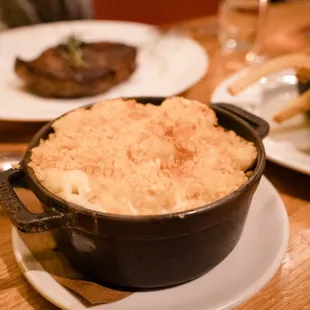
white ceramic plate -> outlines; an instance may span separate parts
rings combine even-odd
[[[33,287],[43,296],[54,304],[63,309],[73,310],[142,310],[146,309],[151,310],[200,310],[231,309],[247,300],[262,288],[273,276],[281,264],[288,245],[289,231],[288,217],[283,203],[275,189],[267,179],[263,177],[253,200],[241,239],[234,250],[222,263],[205,275],[191,282],[172,288],[148,292],[136,293],[125,299],[114,303],[87,308],[71,293],[52,278],[33,257],[15,229],[11,232],[15,257],[22,272]]]
[[[105,98],[110,98],[124,96],[169,96],[179,94],[200,80],[206,72],[208,65],[208,58],[204,49],[196,42],[190,38],[170,34],[163,36],[159,34],[155,27],[149,25],[129,22],[103,21],[75,21],[73,22],[61,22],[25,27],[2,32],[0,36],[0,67],[1,71],[0,84],[1,101],[0,106],[0,119],[27,121],[44,121],[54,119],[60,115],[80,106]],[[13,69],[16,55],[26,59],[34,58],[43,50],[49,46],[57,44],[71,34],[76,34],[86,41],[114,41],[126,43],[138,47],[138,65],[136,71],[129,80],[101,95],[80,99],[45,99],[25,91],[22,88],[22,83],[15,74]]]
[[[267,158],[272,161],[288,168],[310,175],[310,121],[302,115],[294,118],[280,125],[272,121],[272,116],[291,100],[298,95],[296,80],[293,71],[288,70],[277,74],[264,78],[259,82],[252,85],[244,91],[236,96],[231,96],[227,91],[227,87],[239,74],[243,74],[243,71],[231,76],[220,84],[213,93],[211,100],[213,103],[220,102],[232,103],[245,109],[265,119],[270,125],[270,132],[264,143],[266,150]]]

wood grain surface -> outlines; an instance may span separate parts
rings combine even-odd
[[[297,310],[310,309],[310,189],[310,177],[289,170],[268,162],[265,174],[278,190],[286,206],[290,221],[290,241],[287,253],[280,268],[275,276],[268,285],[246,303],[238,308],[238,310],[259,309],[257,310],[272,309]],[[26,281],[19,270],[14,258],[11,242],[11,224],[0,210],[0,309],[37,310],[42,309],[51,310],[56,308],[37,293]],[[183,27],[198,27],[203,30],[196,38],[204,46],[210,57],[210,66],[207,74],[201,81],[183,94],[190,98],[208,102],[211,94],[215,87],[226,77],[244,66],[244,55],[240,54],[226,55],[222,54],[219,47],[216,34],[210,30],[216,19],[210,17],[182,23]],[[280,37],[281,32],[287,35],[297,30],[300,25],[305,26],[306,14],[310,15],[310,0],[307,7],[302,9],[295,4],[275,5],[271,13],[272,19],[270,23],[273,31],[267,32],[266,44],[273,42],[272,37]],[[42,125],[37,123],[20,123],[0,122],[0,153],[12,150],[24,150],[31,137]],[[272,46],[274,52],[278,46],[277,53],[290,52],[288,45],[283,48],[281,42]],[[310,44],[303,39],[300,43],[299,49],[308,49]],[[23,199],[27,204],[27,194],[23,192]],[[279,21],[281,27],[276,27],[275,18]],[[298,27],[293,31],[291,26],[295,23]],[[293,45],[292,50],[296,49],[298,42]],[[298,19],[303,21],[298,25]],[[292,11],[296,9],[296,14]]]

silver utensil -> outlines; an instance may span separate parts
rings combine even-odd
[[[0,153],[0,172],[2,172],[11,168],[12,168],[12,164],[16,164],[20,162],[22,160],[24,153],[19,151],[14,151],[16,152],[10,152]]]

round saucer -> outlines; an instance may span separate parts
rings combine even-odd
[[[43,296],[51,302],[62,309],[75,310],[159,310],[216,310],[231,309],[243,303],[260,290],[275,274],[281,263],[287,248],[289,236],[289,224],[286,209],[277,191],[267,179],[263,177],[253,199],[243,233],[238,244],[229,256],[215,268],[203,276],[188,283],[175,287],[166,289],[136,293],[120,301],[108,304],[87,307],[72,293],[53,279],[51,275],[47,273],[33,256],[14,227],[12,233],[12,238],[14,253],[21,271],[32,286]]]

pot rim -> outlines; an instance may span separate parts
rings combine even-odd
[[[125,215],[102,212],[88,209],[74,203],[69,202],[57,196],[44,187],[42,183],[37,178],[32,168],[28,166],[31,156],[31,150],[38,145],[38,143],[44,134],[50,130],[53,123],[63,116],[81,108],[89,108],[96,104],[96,103],[72,110],[62,115],[43,126],[33,137],[28,145],[28,147],[21,165],[24,169],[28,183],[30,181],[30,187],[37,196],[37,192],[39,192],[41,197],[47,198],[55,202],[61,213],[80,213],[94,217],[98,217],[123,222],[131,223],[154,222],[161,222],[166,220],[181,219],[207,212],[211,212],[215,209],[225,208],[231,202],[235,201],[238,197],[244,193],[257,182],[258,182],[262,175],[264,170],[266,158],[264,146],[261,138],[255,130],[245,121],[236,115],[226,110],[221,109],[215,105],[212,105],[212,109],[216,112],[224,113],[238,122],[252,135],[256,143],[257,153],[258,151],[255,167],[253,174],[249,179],[236,190],[220,199],[206,205],[192,209],[173,213],[145,215]],[[137,101],[142,98],[147,98],[150,100],[162,100],[166,97],[137,97]]]

